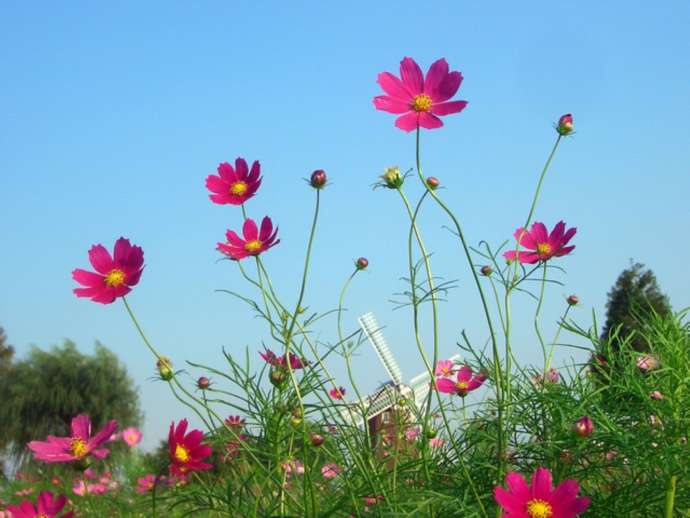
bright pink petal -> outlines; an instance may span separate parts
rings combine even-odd
[[[223,180],[219,177],[214,175],[209,175],[206,179],[205,183],[208,190],[218,194],[226,194],[229,189],[229,183]]]
[[[238,157],[235,162],[235,168],[238,179],[242,181],[246,181],[248,174],[248,165],[244,158]]]
[[[95,288],[96,287],[101,288],[104,284],[104,278],[102,275],[92,272],[80,269],[76,269],[72,271],[72,277],[75,281],[84,286]]]
[[[238,247],[243,248],[245,244],[245,241],[238,236],[234,231],[230,230],[229,229],[226,233],[226,238],[228,242],[234,246]]]
[[[439,103],[443,102],[453,97],[457,92],[462,82],[463,78],[462,74],[457,71],[448,73],[436,90],[431,96],[433,101]]]
[[[532,493],[532,498],[539,499],[546,501],[551,501],[553,490],[552,477],[550,472],[548,469],[540,467],[533,474],[531,487]]]
[[[511,493],[525,501],[529,500],[530,496],[530,489],[525,480],[523,476],[518,473],[514,472],[509,472],[506,477],[506,484]]]
[[[534,222],[533,226],[532,224],[531,234],[536,243],[547,243],[549,236],[548,231],[544,224],[540,222]]]
[[[461,112],[466,106],[468,101],[453,101],[437,104],[432,104],[431,111],[433,114],[442,116]]]
[[[252,241],[258,239],[258,229],[256,223],[251,219],[249,218],[245,220],[243,227],[243,236],[246,241]]]
[[[452,380],[445,378],[441,378],[436,380],[436,387],[439,392],[453,394],[457,392],[457,389],[454,382]]]
[[[405,57],[400,64],[400,70],[402,82],[411,95],[419,94],[423,92],[424,80],[422,71],[418,64],[411,57]]]
[[[374,105],[376,109],[390,113],[399,114],[407,112],[411,110],[409,102],[399,100],[392,98],[388,96],[378,96],[373,99]]]
[[[266,242],[271,235],[273,228],[272,221],[267,215],[262,221],[259,236],[259,241]]]
[[[89,440],[91,433],[91,422],[89,416],[82,414],[73,418],[71,422],[71,436],[80,438],[85,441]]]
[[[96,448],[90,452],[90,456],[91,455],[100,460],[106,458],[109,454],[109,449],[105,448]]]
[[[457,381],[462,381],[466,382],[470,380],[472,376],[472,371],[470,367],[466,365],[462,365],[459,369],[457,373]]]
[[[223,162],[218,166],[217,170],[221,178],[229,183],[237,182],[237,175],[233,167],[227,162]]]
[[[140,269],[128,275],[127,274],[126,283],[129,286],[135,286],[139,282],[143,269]]]
[[[514,234],[515,239],[519,241],[521,246],[534,250],[537,248],[537,244],[534,240],[533,237],[527,229],[526,231],[523,227],[519,227]]]
[[[40,494],[37,501],[38,505],[38,514],[43,513],[48,516],[55,516],[62,510],[65,505],[67,500],[65,496],[61,495],[56,498],[55,499],[52,493],[46,491]]]
[[[562,244],[564,245],[568,243],[576,233],[577,231],[577,227],[573,227],[569,229],[565,233],[562,239]]]
[[[260,164],[258,160],[255,160],[252,164],[251,169],[247,178],[247,182],[251,184],[256,183],[256,182],[260,183],[259,177],[260,173]]]
[[[434,129],[439,128],[443,126],[443,122],[435,115],[431,113],[427,112],[419,112],[419,126],[426,129]]]
[[[408,106],[413,96],[413,95],[405,86],[399,78],[388,72],[383,72],[378,75],[377,81],[386,94],[394,99],[405,102]]]
[[[202,431],[195,429],[190,432],[186,436],[184,442],[186,447],[191,450],[199,445],[203,439],[204,435]]]
[[[417,129],[419,114],[416,112],[409,112],[397,118],[395,122],[395,126],[407,132],[413,131]]]
[[[89,448],[96,448],[107,441],[117,430],[118,424],[116,420],[110,420],[107,424],[88,441]]]
[[[33,505],[30,501],[23,501],[17,506],[8,506],[7,509],[11,514],[12,518],[33,518],[36,516],[37,512]]]
[[[471,391],[475,390],[484,384],[485,378],[480,376],[476,376],[469,381],[468,384],[467,391]]]
[[[449,72],[449,68],[448,64],[444,58],[441,58],[433,63],[429,68],[424,83],[424,93],[431,96],[432,99],[438,88]]]
[[[507,512],[511,513],[511,516],[521,516],[521,513],[527,518],[529,517],[524,511],[527,502],[510,493],[501,487],[496,487],[494,490],[494,498],[499,505]]]
[[[129,240],[121,236],[116,242],[114,248],[114,255],[113,253],[114,262],[119,265],[127,262],[129,255],[131,247]]]
[[[563,221],[559,221],[551,232],[549,236],[549,243],[555,248],[560,246],[565,230],[565,224]]]
[[[569,253],[575,248],[574,244],[573,246],[564,247],[557,251],[553,256],[560,257]]]
[[[97,272],[104,274],[106,274],[112,270],[114,266],[113,260],[109,252],[104,246],[99,244],[92,246],[88,253],[89,259],[92,265]]]

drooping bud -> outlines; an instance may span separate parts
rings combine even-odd
[[[312,174],[310,178],[310,184],[313,188],[317,189],[321,189],[326,186],[327,180],[327,176],[324,170],[315,170]]]
[[[571,134],[574,130],[573,118],[571,114],[563,114],[559,119],[557,127],[557,132],[562,136],[566,136]]]
[[[198,378],[197,383],[197,387],[202,390],[206,390],[210,387],[211,383],[209,379],[206,376],[202,376]]]
[[[157,361],[156,365],[160,375],[161,379],[167,381],[171,380],[173,376],[172,363],[170,359],[166,357],[161,356],[159,360]]]
[[[367,258],[363,257],[360,257],[356,260],[355,265],[358,271],[359,270],[363,270],[367,268],[369,264],[369,262]]]
[[[573,428],[573,432],[580,437],[584,438],[589,437],[593,433],[594,429],[594,425],[592,420],[587,416],[583,416],[574,423]]]
[[[440,180],[435,177],[431,176],[427,178],[426,179],[426,184],[430,190],[436,190],[440,185]]]
[[[578,304],[579,303],[579,299],[577,295],[572,294],[568,296],[566,300],[569,306],[574,306]]]
[[[325,441],[325,440],[324,436],[316,433],[312,433],[310,437],[311,443],[314,447],[318,447],[322,445]]]
[[[492,267],[488,265],[485,265],[481,267],[480,271],[482,275],[486,276],[490,276],[493,272],[493,271]]]
[[[395,166],[396,167],[388,167],[384,169],[384,173],[381,177],[384,185],[388,188],[393,189],[397,189],[401,187],[404,183],[404,179],[403,175],[401,175],[399,167]]]

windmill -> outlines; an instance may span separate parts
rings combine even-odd
[[[386,382],[371,395],[355,403],[343,412],[343,416],[351,425],[362,426],[365,418],[369,430],[373,448],[376,446],[378,436],[392,432],[396,436],[395,431],[400,423],[409,419],[412,413],[411,403],[418,412],[424,411],[431,384],[430,372],[425,371],[412,378],[408,384],[404,384],[400,368],[385,340],[381,329],[373,313],[369,312],[359,317],[358,321],[367,338],[373,347],[390,380]],[[450,359],[455,362],[460,359],[460,355],[455,355]],[[406,401],[404,405],[400,405],[402,399]],[[359,410],[352,411],[352,406]],[[362,408],[364,412],[364,417],[361,412]]]

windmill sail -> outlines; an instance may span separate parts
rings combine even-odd
[[[385,369],[393,382],[397,385],[402,385],[402,375],[400,369],[391,352],[384,338],[380,328],[372,312],[361,316],[358,320],[367,337],[372,345]]]

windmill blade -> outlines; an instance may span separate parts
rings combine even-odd
[[[361,327],[372,345],[385,369],[393,382],[397,385],[402,384],[402,375],[400,369],[391,352],[386,342],[379,326],[372,312],[360,316],[358,320]]]
[[[415,402],[419,408],[426,403],[426,398],[430,390],[431,384],[431,378],[428,371],[424,371],[413,378],[410,382],[410,386],[414,395]],[[460,354],[457,354],[448,359],[455,364],[459,363],[462,358]]]

